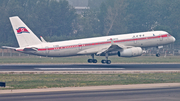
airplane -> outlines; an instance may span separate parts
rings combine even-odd
[[[102,60],[101,63],[106,64],[111,64],[111,60],[108,60],[108,57],[112,55],[117,55],[120,57],[132,57],[141,56],[143,52],[142,48],[151,47],[161,47],[164,45],[169,44],[175,42],[175,38],[166,32],[164,31],[154,31],[135,33],[117,35],[98,37],[89,38],[72,40],[63,41],[55,42],[46,42],[43,38],[43,37],[38,38],[27,26],[18,16],[12,16],[14,17],[9,17],[11,24],[18,42],[19,46],[18,48],[14,47],[2,46],[2,48],[11,49],[16,50],[14,51],[41,56],[50,57],[65,57],[70,56],[87,55],[91,55],[93,59],[88,59],[87,62],[90,63],[97,63],[97,59],[94,58],[94,56],[105,56],[105,59]],[[158,58],[160,55],[158,52],[156,55]]]

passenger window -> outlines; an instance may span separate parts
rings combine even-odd
[[[54,51],[58,51],[59,49],[59,45],[54,45],[53,48],[54,46]]]

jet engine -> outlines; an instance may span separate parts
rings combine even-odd
[[[143,52],[141,47],[134,47],[130,48],[121,50],[123,51],[118,51],[118,56],[121,57],[132,57],[141,56]]]

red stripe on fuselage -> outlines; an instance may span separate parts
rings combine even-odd
[[[23,49],[17,49],[14,51],[23,51]]]
[[[66,46],[60,47],[49,48],[45,49],[47,48],[38,49],[38,51],[53,50],[61,49],[65,49],[79,47],[92,46],[97,45],[108,44],[112,42],[110,41],[106,41],[108,42],[104,42],[92,43],[85,44],[77,45]],[[163,37],[171,37],[166,34],[165,35],[157,36],[147,37],[139,38],[131,39],[119,40],[115,40],[114,43],[122,42],[126,42],[133,41],[142,40],[153,39]]]

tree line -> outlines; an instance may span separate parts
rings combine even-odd
[[[0,0],[0,15],[1,13],[0,20],[0,39],[1,37],[0,45],[18,46],[15,36],[9,21],[9,17],[14,16],[19,16],[37,36],[42,36],[48,41],[57,41],[81,38],[93,37],[109,35],[124,34],[128,33],[149,31],[156,30],[163,30],[168,32],[172,35],[176,37],[176,42],[175,44],[177,47],[180,42],[178,39],[180,38],[180,27],[179,23],[180,11],[179,12],[180,6],[180,0],[89,0],[89,7],[92,9],[87,10],[83,13],[81,15],[77,14],[75,9],[65,0]]]

